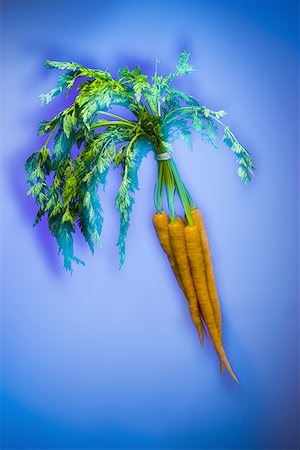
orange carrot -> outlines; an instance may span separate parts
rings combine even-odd
[[[191,269],[194,284],[198,299],[200,303],[201,312],[220,360],[224,365],[232,377],[238,382],[238,380],[232,369],[225,353],[216,323],[213,308],[210,300],[209,293],[207,288],[204,257],[202,248],[200,235],[198,226],[195,223],[193,226],[187,225],[184,230],[187,254]]]
[[[209,246],[207,234],[204,220],[200,210],[195,208],[191,210],[191,213],[194,223],[198,225],[200,233],[200,237],[203,251],[205,266],[206,276],[209,295],[213,309],[217,327],[218,329],[221,340],[222,340],[222,322],[220,305],[217,290],[211,256]]]
[[[195,289],[185,245],[185,238],[184,234],[185,224],[184,220],[177,216],[174,223],[169,223],[168,227],[169,231],[170,242],[173,253],[181,278],[185,294],[189,302],[190,312],[193,322],[198,331],[202,345],[204,338],[204,327],[201,318],[201,314]]]
[[[179,271],[173,254],[170,242],[168,229],[169,219],[168,215],[165,213],[157,213],[153,215],[153,223],[160,243],[169,260],[171,267],[178,282],[182,290],[184,290]]]
[[[194,222],[199,228],[200,236],[204,258],[206,278],[207,285],[210,299],[212,306],[217,327],[220,337],[222,342],[222,319],[219,299],[215,280],[214,273],[208,239],[204,220],[203,216],[201,212],[198,208],[193,208],[191,211],[191,215]],[[221,361],[220,369],[223,374],[224,368]]]

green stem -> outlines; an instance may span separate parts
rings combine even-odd
[[[162,115],[161,114],[161,107],[160,109],[161,105],[159,101],[158,100],[157,109],[158,116]]]
[[[209,117],[214,120],[225,129],[226,128],[227,128],[230,135],[234,141],[238,143],[238,141],[234,134],[232,132],[221,120],[216,117],[215,116],[213,110],[211,115],[211,113],[209,113],[207,117]],[[198,108],[200,112],[201,110],[205,109],[204,107],[200,106],[199,107],[195,106],[186,107],[183,107],[177,108],[169,112],[164,119],[164,121],[167,121],[167,118],[171,115],[178,111],[183,110],[197,108]]]
[[[143,135],[146,136],[151,139],[149,135],[147,135],[149,134],[145,132],[141,132],[137,134],[136,134],[129,143],[126,150],[126,156],[128,156],[130,150],[133,144],[139,137]]]
[[[221,125],[224,129],[227,128],[228,132],[235,143],[236,142],[238,144],[240,143],[233,133],[229,128],[229,127],[225,125],[222,121],[210,114],[209,116],[212,118]],[[244,151],[250,158],[251,159],[249,152],[245,149],[244,150]],[[252,164],[252,161],[251,162]]]
[[[54,132],[58,125],[56,125],[50,133],[44,145],[46,148]]]
[[[156,111],[154,107],[154,110],[151,106],[151,105],[145,96],[146,95],[144,95],[146,103],[147,103],[149,110],[149,114],[154,116],[156,115]]]
[[[204,108],[200,106],[199,107],[197,106],[186,106],[188,107],[183,107],[177,108],[171,111],[167,114],[163,120],[166,121],[167,121],[167,118],[171,115],[178,111],[189,109],[192,109],[199,108],[199,111]]]
[[[174,198],[175,192],[177,192],[184,211],[189,224],[189,225],[193,225],[193,220],[191,214],[191,209],[195,207],[192,198],[181,179],[176,165],[172,158],[165,161],[158,161],[158,165],[154,193],[154,198],[155,208],[158,213],[161,213],[163,209],[162,202],[163,204],[163,192],[165,188],[167,198],[168,208],[170,212],[170,219],[174,223],[176,215],[175,216]],[[158,146],[156,149],[156,154],[159,154],[164,151]]]
[[[105,126],[113,126],[117,125],[122,126],[129,126],[134,128],[136,125],[129,122],[117,121],[101,120],[96,122],[91,126],[91,130],[94,130],[99,127],[99,128]]]
[[[168,163],[168,161],[163,161],[164,167],[163,165],[165,172],[165,186],[167,198],[168,207],[170,212],[170,219],[171,223],[174,223],[176,218],[175,211],[174,200],[175,188],[175,184],[174,175]]]
[[[159,61],[160,60],[156,59],[155,71],[154,80],[155,80],[154,82],[155,92],[156,90],[155,95],[157,94],[157,81],[158,65]],[[156,105],[156,112],[159,117],[160,115],[160,104],[159,100],[157,100]]]
[[[162,206],[163,198],[164,185],[163,172],[163,166],[164,165],[159,162],[158,161],[156,180],[154,192],[154,198],[155,208],[158,213],[162,213],[163,211],[163,204]]]
[[[191,196],[182,181],[180,176],[176,165],[173,160],[169,160],[170,167],[174,177],[176,190],[188,221],[189,225],[193,225],[193,220],[191,214],[191,210],[194,206]]]
[[[100,128],[106,126],[123,126],[127,127],[129,126],[134,128],[137,125],[135,125],[130,122],[127,123],[122,121],[109,121],[101,120],[99,121],[94,123],[90,126],[90,130],[93,131],[98,128]],[[77,139],[83,134],[83,130],[79,130],[77,135]]]
[[[128,145],[126,150],[125,159],[128,157],[129,153],[130,150],[133,144],[141,135],[145,135],[148,136],[148,134],[144,132],[142,132],[137,134],[131,139],[131,140]],[[127,165],[125,162],[124,173],[123,180],[127,177],[128,169]]]
[[[213,115],[211,114],[209,114],[209,118],[210,117],[220,124],[224,129],[227,128],[229,133],[235,142],[238,142],[236,138],[229,128],[220,120]]]
[[[101,114],[116,118],[117,118],[123,122],[129,123],[133,123],[129,120],[125,119],[122,117],[115,114],[110,113],[103,111],[99,111],[99,114]]]
[[[153,115],[153,112],[150,106],[150,105],[144,95],[145,101],[145,102],[143,106],[144,106],[148,114],[151,115],[151,112]]]

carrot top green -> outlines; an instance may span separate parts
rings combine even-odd
[[[173,87],[177,77],[191,73],[194,69],[189,62],[189,53],[183,52],[180,56],[175,72],[163,77],[156,73],[149,79],[138,66],[131,70],[127,67],[120,69],[116,79],[107,71],[90,69],[74,62],[45,61],[46,67],[65,71],[58,79],[57,86],[49,92],[40,96],[43,103],[48,104],[58,95],[76,88],[77,94],[73,103],[50,120],[40,122],[38,133],[46,136],[44,145],[27,159],[25,166],[29,185],[28,195],[35,197],[39,209],[34,224],[38,223],[43,216],[47,217],[49,229],[58,242],[58,247],[64,258],[64,265],[67,270],[72,270],[72,262],[83,263],[73,252],[73,235],[77,225],[93,253],[95,243],[100,244],[103,218],[99,194],[99,185],[105,186],[109,168],[118,166],[122,167],[122,178],[115,202],[116,207],[120,215],[120,230],[118,243],[121,266],[125,261],[125,241],[134,202],[134,193],[138,186],[137,173],[143,157],[152,149],[158,162],[154,199],[156,212],[163,212],[165,194],[171,222],[175,220],[174,196],[178,195],[189,224],[193,224],[191,210],[194,206],[192,199],[181,179],[176,166],[171,156],[172,144],[176,139],[182,138],[190,144],[193,130],[198,131],[202,139],[216,147],[217,135],[221,129],[223,140],[236,156],[238,174],[245,183],[250,182],[254,167],[249,153],[238,141],[232,132],[223,122],[224,111],[213,111],[200,104],[197,99]],[[114,107],[123,107],[127,118],[115,113]]]

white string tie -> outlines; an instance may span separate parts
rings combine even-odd
[[[171,154],[168,152],[162,152],[164,153],[156,154],[156,159],[159,161],[165,161],[171,159]]]

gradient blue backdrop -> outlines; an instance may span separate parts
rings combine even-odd
[[[297,2],[287,1],[148,1],[6,1],[2,2],[2,92],[4,100],[1,157],[3,161],[2,192],[2,448],[35,449],[81,448],[242,449],[297,449],[297,350],[298,334],[297,285],[298,263],[298,163]],[[178,86],[196,96],[208,107],[229,111],[226,120],[253,156],[257,170],[255,180],[246,188],[237,176],[234,157],[224,145],[215,151],[195,137],[194,152],[189,152],[182,143],[177,144],[174,153],[184,180],[206,217],[223,312],[225,349],[242,384],[236,385],[228,375],[220,376],[218,361],[211,345],[201,348],[185,302],[157,241],[152,225],[155,161],[150,153],[140,169],[140,184],[128,237],[127,258],[124,268],[119,273],[117,250],[118,217],[113,205],[120,173],[110,173],[103,204],[106,219],[103,232],[104,246],[92,257],[80,236],[76,240],[77,255],[86,261],[86,267],[77,267],[72,277],[63,271],[61,258],[45,224],[31,228],[36,209],[34,201],[25,197],[24,159],[43,142],[35,134],[40,120],[51,117],[69,101],[60,99],[41,109],[38,96],[54,86],[59,73],[46,70],[42,64],[45,59],[70,60],[116,72],[120,66],[140,64],[149,73],[153,72],[156,57],[161,61],[159,69],[163,75],[173,69],[181,50],[189,50],[196,72],[178,82]]]

